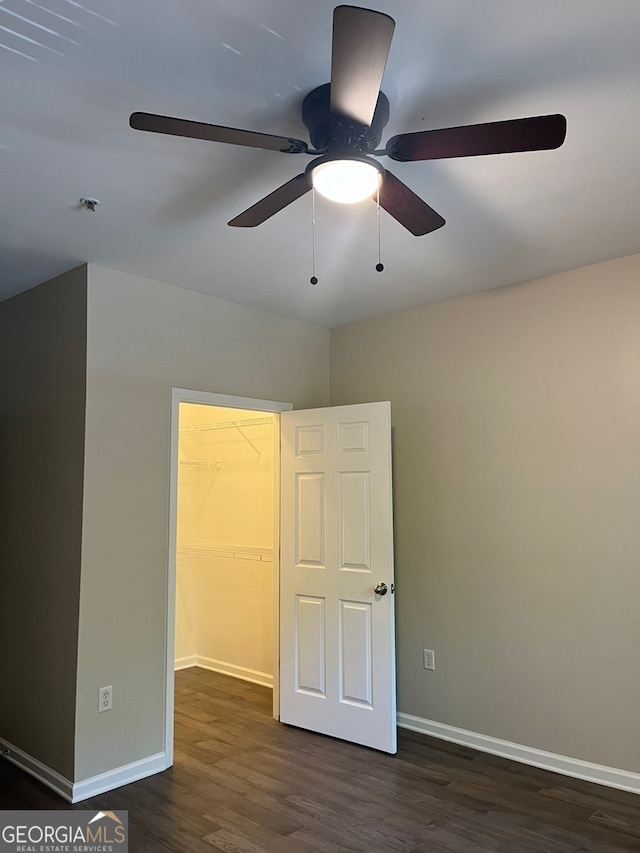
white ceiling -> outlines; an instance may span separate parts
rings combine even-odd
[[[391,117],[382,142],[395,133],[561,112],[568,118],[567,141],[556,151],[413,163],[383,162],[448,221],[439,231],[417,238],[381,212],[383,273],[377,273],[376,205],[370,202],[347,208],[319,200],[316,205],[316,287],[311,286],[311,193],[255,229],[229,228],[226,222],[301,170],[309,158],[135,131],[128,128],[129,113],[139,110],[307,139],[299,114],[303,95],[329,78],[333,2],[323,0],[75,0],[0,0],[0,297],[7,297],[87,261],[322,325],[333,326],[411,306],[530,279],[640,251],[640,2],[633,0],[391,0],[368,4],[395,17],[396,29],[382,88],[391,101]],[[83,209],[77,201],[86,195],[102,201],[95,214]]]

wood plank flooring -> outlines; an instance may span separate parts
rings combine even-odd
[[[640,797],[536,769],[403,730],[399,731],[399,753],[391,756],[278,724],[271,717],[271,690],[196,668],[176,673],[176,734],[175,765],[165,772],[72,806],[6,761],[0,761],[0,808],[31,808],[129,809],[130,853],[334,853],[494,853],[620,853],[640,850]]]

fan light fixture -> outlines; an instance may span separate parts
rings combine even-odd
[[[331,80],[307,92],[301,104],[301,120],[309,132],[310,145],[302,139],[142,112],[131,113],[129,125],[137,130],[248,147],[293,155],[300,162],[300,155],[320,155],[303,170],[228,222],[231,227],[250,228],[258,226],[315,188],[330,199],[347,204],[377,196],[378,205],[416,237],[430,233],[445,225],[445,220],[398,178],[372,159],[383,156],[400,163],[554,149],[563,144],[566,133],[566,118],[559,114],[528,117],[447,128],[429,129],[397,134],[388,139],[382,149],[378,147],[389,118],[389,101],[380,89],[396,22],[389,16],[378,11],[342,4],[334,7],[331,56]],[[364,173],[364,185],[359,184]]]
[[[377,163],[364,159],[333,159],[322,162],[312,168],[311,173],[311,180],[314,188],[321,194],[332,201],[345,204],[357,203],[371,197],[380,186],[382,175],[381,169]]]

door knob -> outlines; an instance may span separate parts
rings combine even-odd
[[[374,587],[374,592],[379,595],[382,596],[386,594],[388,590],[386,583],[382,582],[380,582]]]

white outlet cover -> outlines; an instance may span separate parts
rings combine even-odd
[[[99,695],[98,712],[101,713],[112,709],[112,686],[108,686],[99,688]]]

